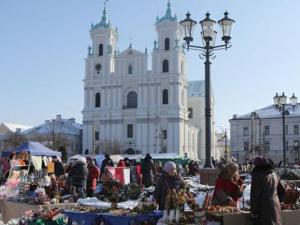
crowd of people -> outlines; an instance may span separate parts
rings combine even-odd
[[[95,195],[98,183],[101,182],[103,187],[101,191],[111,191],[112,174],[109,170],[110,167],[135,168],[135,178],[130,181],[145,187],[155,186],[154,197],[158,206],[159,210],[165,210],[168,193],[172,191],[175,192],[185,186],[182,176],[198,176],[200,167],[196,161],[191,161],[185,165],[176,165],[173,161],[168,161],[163,165],[161,161],[154,161],[149,153],[143,160],[143,164],[127,158],[121,159],[116,165],[107,153],[102,163],[99,167],[93,158],[87,157],[85,161],[80,159],[72,161],[68,164],[63,163],[53,156],[54,172],[51,176],[52,183],[59,184],[59,178],[65,177],[65,181],[63,184],[64,194],[72,194],[78,198],[91,197]],[[251,216],[255,225],[281,225],[281,208],[280,203],[284,198],[284,189],[274,169],[274,164],[269,160],[263,157],[257,157],[250,163],[239,165],[235,162],[229,162],[223,161],[216,164],[219,168],[219,173],[212,196],[211,204],[213,205],[237,207],[238,203],[244,192],[245,187],[243,179],[240,176],[239,171],[251,171],[251,198],[250,196]],[[7,160],[1,160],[1,175],[16,163],[15,156],[11,155]]]

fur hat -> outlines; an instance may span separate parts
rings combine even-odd
[[[174,162],[170,161],[169,161],[165,163],[164,168],[165,171],[168,172],[173,171],[171,170],[176,169],[176,164]]]
[[[232,162],[225,164],[225,168],[227,173],[229,176],[230,177],[232,177],[238,170],[238,165],[235,163]]]

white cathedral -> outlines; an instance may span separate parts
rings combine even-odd
[[[127,49],[119,53],[117,49],[118,31],[107,22],[106,7],[104,7],[102,18],[98,24],[92,26],[90,32],[92,43],[85,61],[84,96],[83,123],[83,151],[91,153],[100,152],[114,153],[116,151],[128,153],[173,153],[194,159],[205,159],[205,135],[204,100],[204,81],[187,81],[185,53],[181,45],[182,41],[182,31],[177,19],[172,13],[170,1],[168,1],[167,10],[163,17],[157,19],[155,25],[157,36],[152,52],[152,69],[148,70],[148,54],[147,49],[143,52],[133,49],[131,43]],[[213,150],[212,155],[216,157]],[[212,142],[214,148],[214,139]]]

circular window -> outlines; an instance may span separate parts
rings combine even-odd
[[[96,64],[95,67],[96,70],[98,74],[99,74],[99,73],[101,69],[101,64]]]

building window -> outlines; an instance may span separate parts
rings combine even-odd
[[[167,139],[167,130],[163,130],[163,139]]]
[[[130,91],[127,95],[127,108],[137,108],[137,93],[133,91]]]
[[[169,38],[165,38],[165,49],[167,52],[170,48],[170,39]]]
[[[288,127],[289,128],[287,124],[285,127],[285,134],[288,135],[289,133]]]
[[[132,74],[133,72],[133,67],[130,63],[130,65],[128,65],[128,74]]]
[[[299,140],[294,140],[294,149],[297,150],[299,149]]]
[[[99,44],[99,56],[103,56],[103,44]]]
[[[244,143],[244,151],[249,151],[249,143],[250,142],[246,141]]]
[[[193,108],[188,108],[188,118],[193,118]]]
[[[127,136],[128,138],[132,138],[133,136],[133,124],[128,124],[127,127]]]
[[[243,127],[243,136],[249,136],[249,127]]]
[[[264,144],[264,148],[265,152],[270,152],[270,141],[265,141]]]
[[[163,65],[162,72],[165,73],[169,72],[169,64],[168,60],[164,59],[166,60],[163,60]]]
[[[264,135],[270,135],[270,126],[264,126]]]
[[[95,133],[95,138],[94,136],[95,140],[95,141],[99,141],[99,132],[97,130]]]
[[[294,135],[299,135],[299,125],[294,125]]]
[[[166,89],[164,89],[162,93],[162,104],[166,105],[167,103],[168,105],[168,90]]]
[[[101,97],[100,93],[96,93],[95,98],[95,106],[96,108],[101,107]]]
[[[101,70],[102,67],[101,64],[96,64],[95,67],[97,74],[99,74]]]

